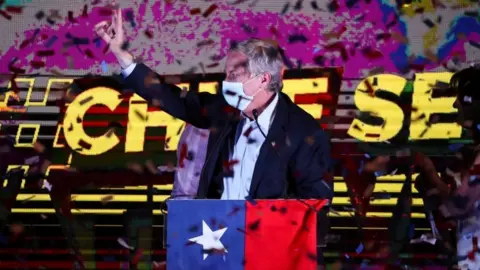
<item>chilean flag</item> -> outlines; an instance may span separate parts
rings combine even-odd
[[[289,270],[293,269],[312,270],[317,269],[316,252],[316,212],[326,204],[329,200],[258,200],[254,201],[236,200],[168,200],[167,233],[167,270],[258,270]]]

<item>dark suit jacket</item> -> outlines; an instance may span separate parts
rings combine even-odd
[[[283,198],[286,192],[291,196],[297,198],[326,198],[331,199],[333,195],[333,181],[326,179],[326,175],[330,170],[331,159],[330,154],[329,138],[313,117],[300,108],[289,99],[287,95],[280,93],[274,119],[265,141],[261,148],[254,170],[249,196],[254,199],[268,199]],[[147,77],[158,76],[153,71],[143,64],[137,64],[134,70],[125,80],[126,87],[134,91],[148,101],[160,105],[161,109],[173,116],[185,121],[199,128],[211,130],[208,146],[207,156],[200,180],[197,198],[207,198],[216,199],[220,198],[223,191],[223,181],[228,165],[229,155],[233,150],[235,133],[239,120],[239,111],[229,106],[222,95],[214,95],[207,93],[195,93],[190,91],[185,95],[181,95],[181,89],[174,85],[162,83],[150,84],[145,82]]]

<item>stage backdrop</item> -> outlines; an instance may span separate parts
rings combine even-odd
[[[312,66],[343,66],[345,78],[362,78],[373,72],[410,74],[414,71],[439,70],[456,63],[479,58],[480,26],[476,1],[462,0],[382,0],[318,1],[236,0],[223,1],[179,0],[117,0],[118,4],[123,8],[130,51],[161,73],[178,74],[186,72],[209,73],[222,72],[225,54],[231,42],[252,37],[267,38],[277,41],[285,51],[288,58],[287,64],[290,68]],[[7,0],[2,6],[0,36],[0,72],[9,73],[9,65],[31,73],[81,75],[90,72],[109,74],[116,69],[115,61],[112,55],[104,51],[106,45],[93,36],[93,26],[97,23],[110,18],[111,10],[104,8],[107,1],[61,0],[13,1]],[[22,8],[8,6],[22,3]]]
[[[220,81],[224,57],[230,42],[254,36],[276,40],[288,56],[286,63],[290,68],[285,75],[285,92],[318,120],[331,135],[334,148],[349,149],[348,145],[357,142],[384,143],[401,138],[425,145],[432,141],[436,150],[440,141],[446,149],[449,141],[463,141],[461,128],[454,123],[453,94],[442,90],[452,75],[446,68],[453,70],[463,62],[476,59],[480,28],[475,4],[452,1],[418,1],[399,7],[393,2],[371,0],[330,2],[324,1],[302,2],[254,1],[143,1],[116,1],[123,7],[131,51],[160,73],[179,75],[181,87],[197,87],[202,91],[214,92]],[[90,107],[82,116],[72,113],[70,117],[63,117],[70,107],[57,102],[73,78],[90,73],[109,75],[119,70],[113,56],[105,51],[105,45],[93,36],[93,26],[101,20],[108,19],[111,13],[103,1],[71,1],[47,0],[43,1],[25,1],[22,8],[3,5],[1,15],[0,72],[4,74],[18,73],[15,80],[19,89],[20,107],[15,121],[1,122],[16,139],[17,147],[29,147],[38,139],[54,146],[53,170],[68,164],[92,168],[120,167],[130,160],[153,159],[160,165],[175,163],[175,151],[184,123],[152,108],[146,109],[130,102],[138,97],[120,99],[112,90],[104,89],[102,95],[113,104],[112,110],[100,105]],[[99,213],[119,213],[130,205],[125,202],[140,202],[146,199],[141,190],[124,189],[107,208],[99,203],[106,190],[93,194],[77,194],[78,208],[97,208]],[[371,215],[388,217],[405,176],[389,175],[379,179],[374,192],[389,192],[393,197],[376,200]],[[48,212],[49,198],[45,191],[19,194],[18,200],[30,201],[16,208],[16,213],[35,208]],[[338,171],[335,184],[335,205],[349,206],[345,185]],[[103,136],[112,122],[120,126],[108,144],[99,144],[93,137]],[[156,195],[156,202],[165,199],[171,186],[158,186],[162,193]],[[10,76],[5,76],[1,86],[11,90]],[[127,125],[135,126],[137,135],[128,137]],[[4,111],[8,107],[5,98],[0,105]],[[422,205],[419,198],[412,201],[416,207]],[[361,154],[346,149],[343,154]],[[322,68],[315,70],[306,70],[319,64]],[[422,216],[418,207],[416,217]],[[438,120],[430,121],[436,114]],[[150,120],[145,122],[147,112]],[[70,124],[80,128],[71,129]]]

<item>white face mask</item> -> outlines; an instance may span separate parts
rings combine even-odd
[[[244,85],[256,77],[250,79],[243,83],[239,82],[233,82],[223,81],[222,86],[222,93],[225,99],[229,105],[236,108],[241,111],[244,111],[250,104],[253,100],[254,97],[258,94],[261,89],[259,89],[251,96],[245,94],[244,89]]]

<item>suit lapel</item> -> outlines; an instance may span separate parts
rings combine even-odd
[[[283,93],[280,92],[277,106],[271,128],[270,128],[266,138],[262,146],[261,146],[259,155],[256,162],[252,179],[249,195],[254,196],[259,185],[266,167],[269,166],[268,161],[271,160],[279,159],[278,146],[282,145],[286,138],[285,130],[284,127],[288,120],[288,106],[285,99],[286,98]]]
[[[218,136],[214,136],[210,135],[208,144],[207,149],[208,149],[207,154],[206,160],[204,166],[205,167],[200,180],[197,198],[207,198],[209,188],[212,183],[212,179],[220,172],[216,172],[215,169],[219,161],[223,167],[224,162],[228,161],[230,153],[230,148],[234,149],[233,148],[233,139],[235,128],[238,124],[238,114],[239,113],[235,112],[231,119],[228,119],[224,122],[218,125],[222,126],[225,125],[223,129],[218,131]],[[219,183],[223,188],[223,181]],[[224,147],[228,144],[228,148]]]

